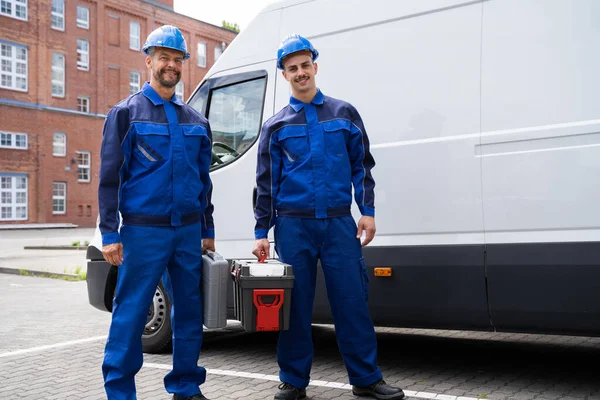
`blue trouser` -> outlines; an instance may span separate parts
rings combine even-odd
[[[312,340],[312,313],[315,291],[317,262],[320,258],[335,327],[337,342],[347,370],[350,384],[364,387],[378,381],[383,377],[376,363],[377,353],[377,343],[374,329],[367,305],[368,287],[368,277],[361,250],[360,242],[356,237],[357,227],[352,216],[344,217],[324,219],[313,219],[286,217],[278,217],[275,227],[275,240],[276,250],[282,262],[292,265],[295,279],[291,297],[291,309],[289,330],[280,331],[277,347],[277,357],[280,369],[280,380],[299,388],[305,388],[309,382],[314,350]]]
[[[124,264],[118,267],[118,278],[112,313],[112,319],[102,367],[106,392],[109,400],[136,400],[134,376],[142,366],[143,358],[141,337],[145,326],[148,310],[161,277],[167,268],[173,290],[168,290],[173,304],[171,318],[173,333],[173,369],[163,378],[167,392],[176,394],[180,397],[188,397],[200,392],[199,387],[205,380],[207,370],[197,365],[202,343],[203,329],[202,301],[200,287],[202,262],[201,227],[200,222],[190,225],[175,227],[122,226],[120,231],[124,254]]]

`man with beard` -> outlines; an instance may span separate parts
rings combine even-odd
[[[317,264],[320,260],[325,281],[339,348],[344,360],[354,395],[390,400],[404,398],[403,390],[386,384],[377,363],[377,341],[367,305],[369,277],[362,256],[360,237],[366,232],[361,246],[367,245],[375,236],[374,181],[371,172],[375,162],[369,150],[369,141],[360,115],[352,105],[344,101],[326,96],[316,86],[315,77],[319,68],[315,62],[319,53],[308,40],[298,35],[291,35],[283,40],[277,55],[277,66],[291,86],[292,96],[288,105],[263,124],[258,150],[255,242],[253,253],[258,257],[269,257],[268,231],[274,226],[275,247],[280,259],[293,267],[295,280],[292,292],[289,330],[280,332],[277,347],[280,383],[275,399],[294,400],[305,397],[313,358],[311,327]],[[351,214],[352,185],[355,193],[355,200],[362,215],[357,226]]]
[[[143,360],[141,339],[149,307],[161,276],[172,283],[166,285],[172,301],[171,320],[173,332],[173,368],[164,378],[165,387],[175,400],[196,400],[205,399],[198,387],[205,381],[206,369],[197,365],[202,342],[203,328],[203,310],[200,289],[202,254],[207,249],[214,251],[213,207],[211,202],[212,184],[209,176],[212,136],[208,121],[194,109],[180,101],[175,94],[175,86],[180,81],[184,60],[189,58],[185,40],[179,29],[173,26],[163,26],[150,33],[143,47],[146,65],[151,72],[151,78],[140,91],[123,100],[109,111],[104,125],[98,195],[103,246],[102,251],[107,262],[118,267],[117,285],[113,303],[112,318],[102,368],[108,400],[134,400],[136,396],[134,377],[141,367]]]

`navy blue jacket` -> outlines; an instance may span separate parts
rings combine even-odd
[[[100,217],[100,230],[102,234],[103,245],[120,242],[119,229],[119,211],[124,224],[150,226],[179,226],[202,221],[202,238],[214,238],[213,207],[211,201],[212,185],[209,173],[211,158],[212,135],[208,120],[191,107],[183,103],[174,95],[170,101],[164,101],[149,84],[145,83],[142,90],[122,101],[110,110],[105,121],[101,151],[101,163],[98,193]]]
[[[355,192],[355,200],[362,215],[374,217],[374,180],[370,171],[376,164],[369,150],[369,141],[360,115],[352,105],[344,101],[325,96],[319,91],[309,105],[291,97],[290,104],[264,123],[259,141],[257,169],[257,198],[255,210],[255,239],[266,238],[278,215],[308,218],[327,218],[351,215],[352,184]]]

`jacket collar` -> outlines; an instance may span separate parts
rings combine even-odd
[[[149,82],[145,82],[141,92],[156,106],[164,104],[164,100],[160,96],[150,85]],[[183,106],[183,102],[174,94],[170,101],[175,104],[179,106]]]
[[[298,112],[308,103],[305,103],[299,100],[292,96],[290,98],[290,106],[295,110],[293,111]],[[311,104],[320,105],[322,105],[324,100],[324,96],[320,90],[321,89],[317,89],[317,93],[316,94],[311,101]]]

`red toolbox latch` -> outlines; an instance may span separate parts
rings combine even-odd
[[[253,302],[257,310],[256,321],[256,331],[280,331],[280,309],[284,301],[284,289],[253,289]],[[269,303],[265,303],[265,297],[271,297],[274,299]]]

